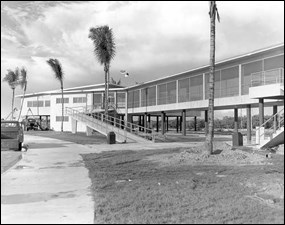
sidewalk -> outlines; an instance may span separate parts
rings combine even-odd
[[[1,223],[8,223],[31,224],[35,223],[39,224],[43,223],[48,224],[59,224],[63,223],[70,224],[92,224],[94,215],[94,203],[90,192],[91,182],[88,175],[88,170],[85,168],[80,154],[88,153],[89,151],[81,145],[49,138],[36,137],[25,135],[25,144],[29,145],[28,151],[23,153],[23,159],[3,174],[1,176]]]

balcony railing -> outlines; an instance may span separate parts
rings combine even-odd
[[[275,69],[253,73],[251,75],[251,87],[261,86],[281,83],[279,84],[284,84],[284,69],[282,68],[278,68],[276,69]]]

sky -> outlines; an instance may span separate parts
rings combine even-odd
[[[113,30],[116,46],[116,56],[111,63],[110,74],[116,81],[121,80],[123,85],[129,85],[135,82],[143,82],[178,73],[209,64],[210,36],[209,1],[167,1],[163,2],[131,1],[97,1],[93,2],[85,1],[1,1],[1,118],[6,117],[11,111],[12,92],[7,83],[2,81],[7,73],[7,69],[26,68],[28,72],[28,82],[27,93],[31,93],[59,89],[61,85],[54,78],[53,72],[46,62],[50,58],[56,58],[61,62],[64,73],[64,88],[85,85],[89,85],[104,82],[104,70],[95,57],[93,51],[93,43],[88,37],[90,28],[107,25]],[[284,1],[216,1],[221,20],[216,26],[216,61],[220,60],[278,44],[284,43]],[[128,70],[130,78],[124,78],[119,70]],[[17,86],[15,94],[22,94],[22,90]],[[16,107],[20,109],[20,100],[16,99]]]

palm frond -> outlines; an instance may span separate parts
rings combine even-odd
[[[4,78],[3,77],[3,82],[7,82],[9,84],[10,88],[14,89],[19,83],[19,69],[17,68],[16,67],[15,71],[13,71],[9,69],[7,70],[8,72]]]
[[[113,32],[112,31],[108,26],[103,26],[95,28],[90,28],[89,37],[93,42],[94,46],[94,53],[98,61],[101,65],[106,64],[110,64],[110,62],[114,57],[116,53],[116,49]]]
[[[54,72],[55,78],[60,81],[62,82],[64,77],[64,75],[61,64],[60,63],[57,59],[51,59],[47,60],[48,65],[50,65],[50,66]]]
[[[21,88],[24,89],[25,92],[27,88],[27,70],[24,68],[22,68],[20,72],[21,72],[21,76],[19,77],[21,77],[19,83],[20,81]]]

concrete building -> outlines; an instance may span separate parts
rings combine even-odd
[[[135,118],[141,126],[146,127],[152,122],[157,124],[160,118],[162,125],[160,131],[164,134],[166,130],[166,124],[169,117],[175,117],[183,135],[186,135],[186,117],[193,116],[191,117],[204,116],[207,125],[208,93],[209,65],[197,68],[169,76],[128,87],[124,87],[110,84],[110,97],[111,106],[116,112],[116,117],[127,122],[133,122]],[[259,50],[217,62],[215,72],[215,110],[232,109],[236,118],[235,125],[237,131],[237,125],[238,109],[243,108],[247,109],[248,124],[251,124],[251,108],[259,108],[260,126],[264,121],[264,107],[273,107],[273,112],[277,113],[277,106],[284,106],[284,44],[274,46]],[[61,91],[53,91],[30,94],[25,96],[25,103],[22,116],[26,117],[28,112],[32,112],[34,116],[50,118],[50,127],[55,130],[60,130],[61,118]],[[90,111],[97,112],[103,111],[103,102],[104,84],[86,86],[64,89],[65,107],[84,110],[86,112]],[[72,131],[72,122],[69,114],[64,117],[64,131]],[[77,130],[82,131],[86,131],[86,123],[82,123],[78,120]],[[248,140],[250,140],[251,132],[251,127],[248,125]],[[159,131],[158,125],[155,130]]]

